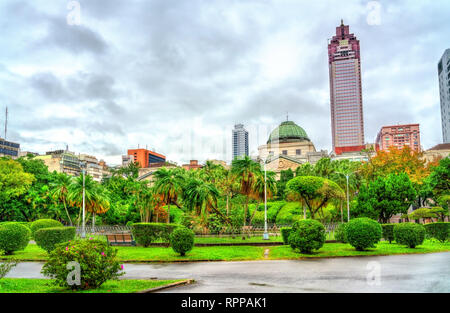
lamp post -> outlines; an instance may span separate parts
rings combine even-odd
[[[84,164],[82,163],[79,164],[84,167],[82,169],[83,180],[83,184],[82,201],[82,228],[81,237],[84,238],[86,237],[85,220],[85,173]]]
[[[265,222],[264,229],[263,240],[269,240],[269,237],[267,223],[267,196],[266,177],[267,179],[266,172],[266,163],[267,159],[265,160],[264,161],[264,218]]]

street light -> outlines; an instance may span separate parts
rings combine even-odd
[[[82,228],[81,237],[84,239],[86,237],[85,220],[85,172],[84,163],[82,162],[80,162],[80,167],[82,167],[83,183],[82,203]]]
[[[267,160],[269,158],[267,158],[265,159],[264,160],[264,227],[263,240],[269,240],[268,226],[267,223],[267,194],[266,179],[267,181],[266,166]]]

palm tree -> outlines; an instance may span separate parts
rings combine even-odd
[[[86,175],[84,184],[85,188],[85,206],[87,211],[93,213],[93,223],[95,223],[95,214],[100,214],[104,213],[109,210],[109,205],[108,196],[105,189],[101,185],[94,181],[90,175]],[[77,224],[79,225],[80,221],[80,217],[82,212],[83,194],[83,174],[82,174],[76,178],[69,187],[68,199],[72,206],[79,206],[80,208]]]
[[[257,201],[257,205],[254,210],[250,219],[249,223],[251,223],[255,214],[259,207],[260,202],[264,200],[265,196],[264,191],[264,186],[266,182],[266,187],[267,199],[271,199],[277,191],[276,182],[276,173],[271,171],[266,171],[266,181],[265,179],[263,171],[258,171],[255,176],[256,178],[253,187],[253,191],[251,197]]]
[[[217,179],[216,183],[218,187],[226,198],[226,214],[228,217],[231,209],[231,205],[230,198],[232,198],[235,191],[239,188],[239,184],[237,183],[235,175],[229,170],[224,169],[221,176]]]
[[[67,208],[67,202],[68,198],[69,188],[72,182],[72,178],[64,173],[59,173],[61,174],[57,174],[57,178],[55,183],[51,184],[51,195],[53,199],[59,201],[63,202],[64,208],[69,221],[71,227],[73,224],[70,215]]]
[[[246,196],[246,201],[244,211],[244,226],[246,226],[247,215],[248,209],[248,203],[251,196],[253,192],[254,183],[256,178],[256,174],[261,171],[260,165],[252,160],[247,155],[243,158],[237,158],[232,161],[232,167],[231,171],[237,178],[239,182],[240,186],[240,193]]]
[[[154,173],[155,180],[154,182],[155,194],[162,196],[163,200],[168,206],[167,223],[170,223],[170,205],[176,202],[179,196],[182,192],[183,182],[184,184],[184,178],[182,173],[178,168],[173,169],[161,168]]]

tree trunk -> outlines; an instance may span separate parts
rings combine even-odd
[[[259,207],[259,204],[261,203],[257,203],[257,205],[253,213],[252,212],[252,216],[250,218],[249,224],[251,225],[253,219],[255,214]]]
[[[229,216],[229,196],[227,193],[226,200],[226,215]]]
[[[92,229],[91,231],[93,235],[95,232],[95,212],[93,212],[92,217]]]
[[[248,207],[249,197],[247,196],[246,202],[244,210],[244,226],[246,226],[247,218]]]
[[[65,210],[66,213],[69,220],[70,226],[74,226],[73,225],[71,218],[67,209],[66,203],[64,198],[63,197],[63,202]]]
[[[340,201],[340,205],[341,217],[341,223],[343,223],[343,206],[342,201]]]
[[[167,214],[168,214],[167,219],[167,223],[170,223],[170,202],[168,205],[168,209]]]

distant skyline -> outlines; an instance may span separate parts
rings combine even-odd
[[[30,1],[5,0],[0,3],[1,24],[0,31],[0,113],[3,128],[5,106],[9,109],[8,140],[19,142],[23,150],[41,152],[68,147],[72,151],[94,155],[112,164],[120,164],[122,155],[129,149],[145,146],[181,164],[193,159],[224,159],[229,161],[231,157],[231,131],[236,123],[242,123],[249,132],[250,155],[257,155],[257,147],[265,142],[270,131],[286,119],[286,111],[290,119],[304,128],[318,150],[332,148],[331,133],[327,43],[342,18],[360,40],[365,142],[374,142],[379,129],[385,125],[420,123],[422,147],[426,149],[442,142],[437,64],[444,51],[449,48],[450,26],[450,2],[446,1],[316,1],[298,1],[164,0],[154,1],[80,0],[80,25],[68,25],[66,17],[74,12],[68,1],[51,2],[42,0]]]

